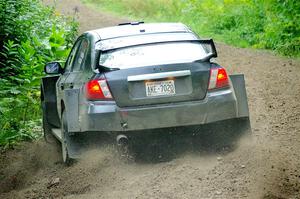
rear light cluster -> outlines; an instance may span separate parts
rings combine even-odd
[[[87,99],[90,100],[111,100],[112,98],[112,96],[106,81],[105,79],[95,79],[87,82],[85,86],[85,94]]]
[[[229,85],[229,83],[228,76],[225,69],[221,67],[217,67],[215,68],[211,68],[210,73],[210,79],[208,88],[209,90],[216,89],[226,87],[230,86]]]

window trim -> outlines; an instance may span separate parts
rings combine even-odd
[[[74,45],[73,46],[71,50],[65,63],[64,69],[64,73],[70,73],[72,72],[73,62],[77,54],[78,48],[80,46],[82,39],[83,38],[78,38]],[[75,53],[73,57],[72,58],[74,59],[72,59],[70,64],[68,65],[68,63],[71,58],[70,58],[73,51],[74,49],[75,51]],[[66,70],[68,66],[70,66],[70,69],[66,71]]]
[[[73,61],[71,71],[69,72],[79,72],[84,70],[83,67],[83,66],[85,63],[87,57],[88,51],[90,47],[90,43],[88,39],[86,37],[82,37],[80,43],[80,45],[77,50],[75,57]],[[82,45],[85,40],[87,42],[87,46],[85,50],[84,55],[82,62],[81,62],[79,67],[78,70],[74,70],[74,65],[75,67],[74,63],[75,65],[74,60],[76,60],[78,58]]]

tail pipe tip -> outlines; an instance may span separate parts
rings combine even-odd
[[[127,136],[122,134],[120,136],[119,134],[116,138],[117,144],[120,145],[125,146],[129,144],[129,141]]]

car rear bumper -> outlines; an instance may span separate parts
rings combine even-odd
[[[127,131],[171,127],[204,124],[238,117],[237,102],[233,89],[225,89],[227,90],[216,91],[207,93],[205,100],[163,104],[121,108],[116,105],[115,102],[87,102],[80,106],[80,115],[79,120],[82,132],[93,131]]]

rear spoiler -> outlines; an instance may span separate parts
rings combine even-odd
[[[203,45],[205,49],[208,54],[205,58],[201,59],[201,61],[205,61],[210,59],[212,58],[216,58],[218,56],[217,52],[213,39],[207,39],[203,40],[199,40],[198,39],[199,43],[203,44]]]
[[[141,45],[158,43],[175,42],[185,42],[183,41],[192,42],[197,42],[202,43],[206,51],[210,58],[215,57],[217,57],[217,54],[213,39],[200,39],[196,37],[192,34],[184,32],[180,33],[176,33],[154,34],[141,35],[127,37],[123,37],[111,39],[101,40],[97,42],[96,41],[95,50],[105,51],[134,46]]]
[[[119,23],[118,26],[129,25],[135,25],[144,24],[144,22],[142,21],[138,21],[136,22],[129,22]]]

